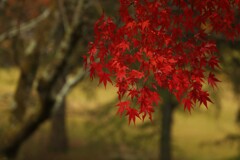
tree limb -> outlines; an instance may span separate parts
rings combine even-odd
[[[54,89],[53,88],[55,87],[58,80],[58,79],[62,79],[62,76],[64,76],[65,72],[64,73],[66,66],[67,68],[68,61],[71,56],[73,53],[75,47],[80,37],[79,34],[80,34],[79,30],[80,24],[80,18],[82,15],[82,11],[84,0],[78,0],[78,4],[77,5],[74,13],[73,20],[69,28],[66,32],[64,37],[59,46],[59,47],[56,52],[56,57],[54,58],[58,61],[57,65],[53,66],[54,65],[47,66],[50,68],[47,68],[42,78],[42,83],[38,84],[40,85],[38,89],[43,90],[49,90],[53,89],[51,95],[52,94],[53,94]]]
[[[58,4],[59,12],[60,13],[63,24],[65,30],[67,30],[70,26],[68,18],[66,14],[66,11],[64,5],[63,0],[58,0]]]
[[[68,79],[67,81],[62,88],[59,93],[56,97],[56,102],[53,109],[53,112],[57,111],[63,102],[64,99],[71,89],[75,87],[77,84],[83,80],[86,74],[83,70],[84,69],[80,69],[77,74],[73,77]]]
[[[9,30],[10,31],[5,32],[0,35],[0,42],[13,37],[17,35],[20,32],[25,32],[32,29],[37,26],[40,22],[47,18],[50,14],[50,10],[48,9],[46,9],[41,15],[34,19],[29,22],[23,23],[20,27],[16,26]]]
[[[14,101],[15,101],[12,113],[12,119],[16,122],[21,122],[22,118],[24,117],[28,102],[28,99],[31,93],[32,89],[33,83],[36,77],[38,66],[39,68],[39,51],[37,46],[37,42],[33,39],[29,44],[25,51],[25,54],[23,58],[20,62],[19,69],[20,67],[20,75],[15,93],[14,97]]]

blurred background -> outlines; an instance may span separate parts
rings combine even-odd
[[[222,69],[216,76],[222,81],[215,90],[206,88],[210,93],[214,104],[210,104],[208,109],[202,106],[196,106],[191,113],[184,111],[183,106],[178,105],[173,98],[164,92],[162,94],[165,100],[161,106],[155,108],[153,122],[148,120],[136,122],[136,125],[129,125],[126,117],[119,118],[116,114],[117,93],[115,86],[108,85],[106,90],[102,85],[98,86],[98,79],[90,80],[83,67],[83,56],[87,51],[88,42],[93,40],[94,22],[101,16],[102,12],[116,20],[119,5],[118,1],[108,0],[58,0],[54,1],[46,0],[0,0],[0,118],[0,153],[3,158],[22,160],[132,160],[240,160],[240,42],[230,42],[220,37],[216,37]]]

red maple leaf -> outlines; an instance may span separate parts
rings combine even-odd
[[[136,26],[136,22],[135,21],[131,21],[126,24],[126,28],[132,29],[133,28]]]
[[[156,105],[160,102],[160,98],[158,93],[156,92],[151,92],[151,94],[149,98],[151,102],[156,104]]]
[[[144,74],[141,72],[136,70],[132,70],[129,74],[129,76],[133,78],[140,79],[144,77]]]
[[[129,49],[129,43],[127,41],[123,41],[116,46],[119,50],[123,51],[127,51],[125,50]]]
[[[215,76],[215,75],[210,72],[208,78],[208,84],[212,86],[212,88],[217,87],[216,82],[222,82],[218,80]]]
[[[110,74],[108,74],[103,72],[98,75],[99,77],[99,84],[103,83],[106,89],[107,82],[110,82],[112,85],[112,82],[110,78]]]
[[[183,100],[184,106],[184,111],[186,109],[190,112],[193,106],[193,102],[190,100],[192,99],[186,98]]]
[[[200,91],[199,94],[199,98],[198,99],[200,103],[201,106],[202,102],[204,104],[206,108],[208,108],[207,103],[207,101],[213,103],[210,99],[209,97],[209,93],[208,93],[205,91]]]
[[[118,69],[118,72],[116,74],[117,79],[121,81],[124,79],[126,79],[126,73],[127,67],[124,66],[124,67]]]
[[[126,116],[127,115],[128,115],[129,123],[130,124],[132,120],[135,125],[135,123],[136,117],[140,119],[141,119],[139,115],[138,110],[137,110],[133,108],[128,108]]]
[[[118,114],[120,115],[120,118],[124,112],[124,111],[128,109],[130,105],[130,102],[128,101],[122,101],[124,102],[120,102],[116,105],[119,107],[117,113]]]
[[[209,65],[212,69],[216,68],[216,67],[220,69],[219,62],[218,58],[216,56],[212,56],[209,61]]]
[[[139,93],[139,91],[135,89],[130,89],[129,92],[129,94],[128,94],[131,98],[132,99],[135,97],[137,97]]]
[[[145,20],[147,21],[143,21],[140,25],[141,25],[141,29],[144,30],[149,27],[150,23],[149,24],[149,20]]]
[[[154,111],[153,107],[150,105],[145,105],[141,106],[140,110],[140,114],[143,114],[142,117],[143,122],[146,116],[146,115],[150,115],[149,116],[150,121],[152,121],[152,114]]]

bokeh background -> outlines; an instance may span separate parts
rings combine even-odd
[[[16,128],[24,124],[26,118],[39,110],[40,102],[37,89],[42,75],[56,71],[57,66],[64,58],[68,60],[65,66],[64,73],[57,84],[54,93],[64,93],[60,98],[59,104],[54,107],[50,117],[39,126],[23,143],[15,159],[20,160],[137,160],[160,160],[162,154],[171,154],[171,159],[176,160],[240,160],[240,46],[239,39],[235,42],[230,42],[221,37],[216,37],[222,69],[216,75],[221,82],[215,90],[206,87],[209,91],[214,104],[208,104],[208,109],[203,106],[196,106],[191,113],[184,111],[183,106],[179,105],[166,93],[162,93],[166,100],[159,106],[155,108],[153,122],[148,120],[144,122],[137,120],[136,125],[129,125],[126,117],[119,118],[116,114],[117,95],[115,86],[108,85],[106,89],[103,85],[98,85],[98,79],[90,80],[83,66],[82,56],[86,54],[89,41],[93,40],[94,22],[101,16],[102,12],[116,20],[119,6],[118,1],[108,0],[94,0],[86,1],[81,5],[77,4],[82,0],[58,0],[54,1],[46,0],[0,0],[0,7],[0,139],[0,150],[12,140],[7,137],[19,132]],[[64,87],[71,79],[74,83],[67,87],[66,92],[61,92]],[[65,39],[69,32],[73,34],[71,42]],[[71,50],[61,48],[63,41],[66,46],[70,46]],[[80,6],[80,13],[77,12],[78,6]],[[78,14],[77,19],[73,18]]]

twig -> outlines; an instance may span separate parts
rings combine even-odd
[[[63,102],[64,99],[71,89],[77,85],[77,84],[83,80],[86,75],[86,72],[83,71],[83,69],[80,69],[78,73],[74,77],[67,80],[67,81],[62,88],[59,93],[56,97],[56,102],[53,109],[53,112],[56,112],[59,108]]]
[[[82,16],[82,12],[84,1],[85,0],[78,0],[78,1],[74,14],[72,23],[72,27],[75,28],[79,23],[80,17]]]
[[[0,42],[6,39],[11,38],[15,36],[20,32],[24,32],[30,30],[35,27],[42,21],[47,18],[50,14],[50,10],[48,9],[44,11],[41,15],[34,19],[29,22],[23,23],[20,27],[16,26],[9,30],[10,31],[5,32],[0,35]]]
[[[64,5],[63,0],[58,0],[58,4],[60,15],[61,16],[64,28],[66,30],[70,27],[68,18],[66,12]]]

